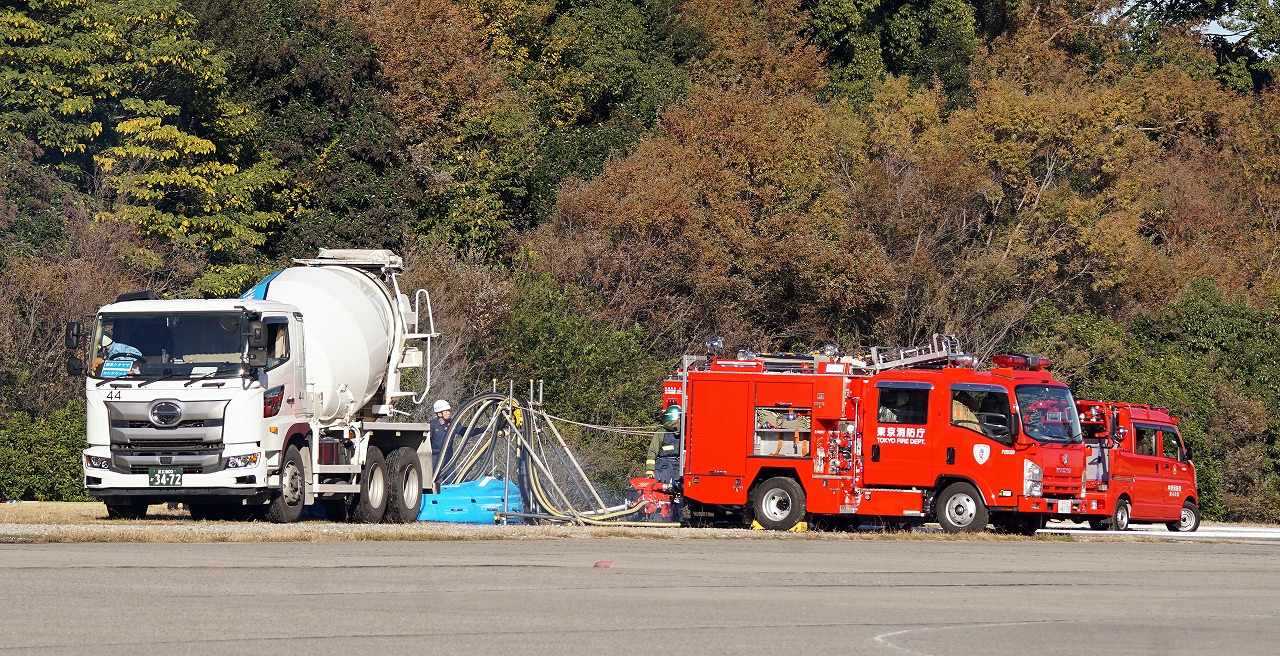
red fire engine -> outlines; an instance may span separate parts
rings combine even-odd
[[[773,530],[789,530],[809,516],[834,524],[854,524],[869,520],[902,525],[935,520],[948,532],[975,532],[992,523],[999,530],[1029,534],[1042,527],[1047,519],[1081,512],[1084,458],[1079,421],[1070,390],[1046,371],[1049,361],[1033,356],[995,356],[993,370],[975,370],[973,356],[963,354],[953,336],[935,336],[933,344],[915,349],[872,349],[869,361],[835,355],[759,356],[741,351],[736,359],[685,356],[677,375],[664,384],[664,406],[679,405],[682,409],[680,476],[666,484],[638,478],[637,489],[653,502],[662,494],[685,500],[694,516],[715,510]]]
[[[1178,420],[1165,409],[1147,405],[1080,400],[1077,404],[1084,433],[1086,452],[1085,515],[1093,529],[1126,530],[1130,524],[1163,522],[1171,531],[1195,531],[1200,523],[1196,474],[1189,452],[1182,442],[1177,427]]]

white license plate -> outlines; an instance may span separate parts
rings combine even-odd
[[[1071,500],[1065,499],[1057,501],[1057,514],[1070,514],[1072,506]]]
[[[149,476],[148,483],[150,487],[182,487],[183,469],[180,467],[173,467],[167,468],[153,467],[148,469]]]

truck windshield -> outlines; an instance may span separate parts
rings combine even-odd
[[[93,376],[103,378],[157,378],[212,377],[238,375],[241,367],[241,329],[242,315],[238,313],[183,313],[179,314],[157,314],[101,315],[96,326],[92,358]]]
[[[1031,439],[1041,442],[1082,442],[1082,433],[1074,400],[1068,388],[1060,386],[1042,385],[1018,385],[1015,392],[1020,412],[1023,431]]]

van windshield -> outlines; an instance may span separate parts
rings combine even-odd
[[[242,317],[241,313],[172,313],[160,314],[101,315],[95,328],[92,357],[93,375],[102,378],[149,378],[208,377],[238,375],[241,369]]]
[[[1023,432],[1032,439],[1041,442],[1064,442],[1077,443],[1082,441],[1082,432],[1074,401],[1069,389],[1062,386],[1040,385],[1017,385],[1015,392],[1020,413]]]

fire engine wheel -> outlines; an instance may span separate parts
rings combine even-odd
[[[353,502],[350,514],[350,522],[377,524],[383,519],[388,504],[388,476],[386,463],[383,453],[376,447],[370,445],[361,477],[361,490],[357,499]]]
[[[423,478],[419,456],[415,450],[407,447],[401,447],[394,450],[387,458],[387,468],[390,481],[387,510],[384,519],[384,523],[409,523],[417,520],[422,500]]]
[[[122,502],[105,502],[108,519],[128,519],[133,520],[146,518],[148,507],[146,503],[138,499],[129,499]]]
[[[796,526],[805,516],[805,494],[800,485],[793,479],[785,477],[775,477],[766,480],[758,485],[754,490],[752,506],[756,521],[763,527],[770,530],[786,531]]]
[[[937,498],[936,512],[937,520],[945,532],[950,533],[979,532],[984,531],[989,520],[989,512],[977,490],[970,483],[958,482],[947,486]]]
[[[1165,523],[1169,531],[1181,532],[1193,532],[1197,530],[1200,524],[1201,518],[1200,512],[1195,504],[1190,501],[1184,502],[1179,521]]]
[[[1113,514],[1110,521],[1110,529],[1117,531],[1125,531],[1129,529],[1131,516],[1131,507],[1129,501],[1125,499],[1122,499],[1117,501]]]
[[[280,487],[272,493],[271,500],[267,509],[266,518],[273,523],[292,523],[300,518],[306,502],[304,473],[302,457],[296,445],[290,445],[284,453],[279,471]]]

